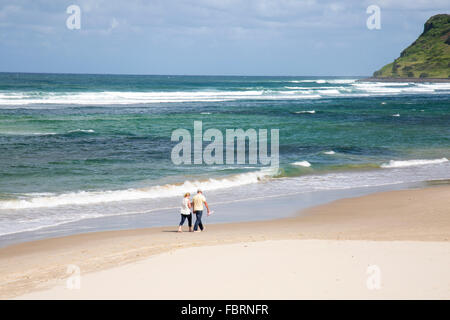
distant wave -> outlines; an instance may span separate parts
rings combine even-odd
[[[76,132],[85,133],[94,133],[96,132],[92,129],[78,129],[69,131],[67,132],[71,133],[78,133]]]
[[[376,95],[384,95],[407,94],[429,94],[433,93],[446,92],[450,91],[450,83],[412,83],[404,82],[406,83],[384,82],[359,82],[350,84],[358,91]]]
[[[303,80],[293,80],[289,82],[294,83],[313,83],[322,84],[326,83],[331,84],[349,84],[353,83],[357,81],[357,79],[307,79]]]
[[[25,136],[43,136],[52,135],[56,135],[59,133],[53,132],[21,132],[9,131],[1,132],[0,130],[0,135],[6,135]]]
[[[245,100],[287,100],[314,99],[334,97],[395,95],[404,94],[423,94],[446,93],[450,92],[450,83],[415,83],[367,82],[358,82],[354,79],[306,79],[288,81],[289,83],[302,84],[302,86],[285,86],[277,88],[260,86],[256,87],[249,87],[245,90],[225,90],[171,91],[150,91],[146,92],[130,91],[74,92],[6,91],[0,91],[0,106],[49,105],[111,105],[157,103],[204,102],[211,102]]]
[[[291,165],[306,167],[311,167],[311,163],[310,163],[307,161],[300,161],[298,162],[291,163],[293,164]]]
[[[61,135],[77,133],[95,133],[95,130],[91,129],[75,129],[77,130],[72,130],[65,132],[61,133],[53,132],[17,132],[13,131],[1,132],[0,130],[0,135],[5,135],[26,136],[48,136]]]
[[[322,153],[329,155],[334,155],[335,153],[335,151],[331,150],[329,151],[325,151]]]
[[[387,163],[381,165],[382,168],[397,168],[415,166],[427,165],[434,164],[438,164],[443,163],[448,161],[448,159],[446,158],[442,158],[440,159],[435,159],[427,160],[423,159],[413,160],[401,160],[397,161],[395,160],[391,160]]]
[[[335,89],[323,89],[325,90],[319,89],[321,90],[317,90],[318,93],[322,95],[339,95],[342,93],[339,90]]]
[[[253,99],[265,100],[278,99],[313,99],[322,97],[318,94],[303,92],[294,92],[287,90],[264,90],[226,91],[212,90],[210,91],[175,91],[155,92],[114,92],[110,91],[100,92],[60,93],[25,93],[15,96],[0,94],[0,105],[13,105],[54,104],[60,104],[65,105],[69,104],[84,105],[110,105],[131,104],[154,103],[193,102],[214,102]]]
[[[225,178],[209,179],[201,181],[186,181],[181,184],[170,184],[145,188],[107,191],[84,191],[40,196],[42,195],[29,194],[30,198],[28,199],[0,201],[0,209],[23,209],[45,207],[53,207],[65,205],[83,205],[107,202],[160,198],[180,196],[186,192],[194,192],[198,189],[207,190],[213,190],[236,187],[243,185],[257,183],[278,174],[278,169],[274,168],[265,168],[258,171],[249,172],[235,175],[231,175]]]
[[[294,113],[301,114],[307,113],[310,114],[314,114],[317,112],[314,110],[301,110],[303,111],[298,111]]]

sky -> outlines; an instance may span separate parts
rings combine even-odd
[[[422,33],[425,21],[434,14],[450,12],[450,0],[349,0],[345,1],[323,0],[120,0],[0,0],[0,72],[98,73],[122,74],[230,75],[367,76],[399,56],[400,52],[414,41]],[[365,23],[370,15],[365,11],[370,4],[380,7],[381,28],[370,30]],[[66,11],[71,4],[80,7],[80,29],[67,29],[66,22],[70,15]]]

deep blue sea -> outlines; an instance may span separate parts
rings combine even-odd
[[[43,229],[89,218],[137,214],[150,214],[164,208],[177,207],[182,193],[202,188],[210,199],[223,202],[286,194],[376,186],[450,178],[450,83],[396,83],[362,82],[355,78],[321,77],[166,76],[41,74],[0,73],[0,235]],[[202,121],[204,130],[215,128],[223,132],[227,129],[278,129],[280,166],[277,170],[256,164],[198,165],[175,165],[171,160],[171,151],[177,142],[170,141],[172,132],[180,128],[192,131],[194,121]]]

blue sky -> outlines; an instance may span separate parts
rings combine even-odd
[[[54,0],[0,0],[0,71],[151,74],[256,75],[371,75],[373,71],[396,58],[403,49],[414,41],[422,31],[424,22],[431,16],[438,13],[450,13],[450,0],[382,0],[378,1],[352,0],[345,1],[311,0],[125,0],[72,0],[68,1]],[[367,15],[366,8],[373,3],[381,8],[381,30],[369,30],[366,26]],[[70,30],[66,27],[67,7],[74,4],[81,8],[81,30]]]

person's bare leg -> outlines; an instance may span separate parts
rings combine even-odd
[[[184,232],[182,230],[182,226],[179,226],[177,233],[178,232]]]

